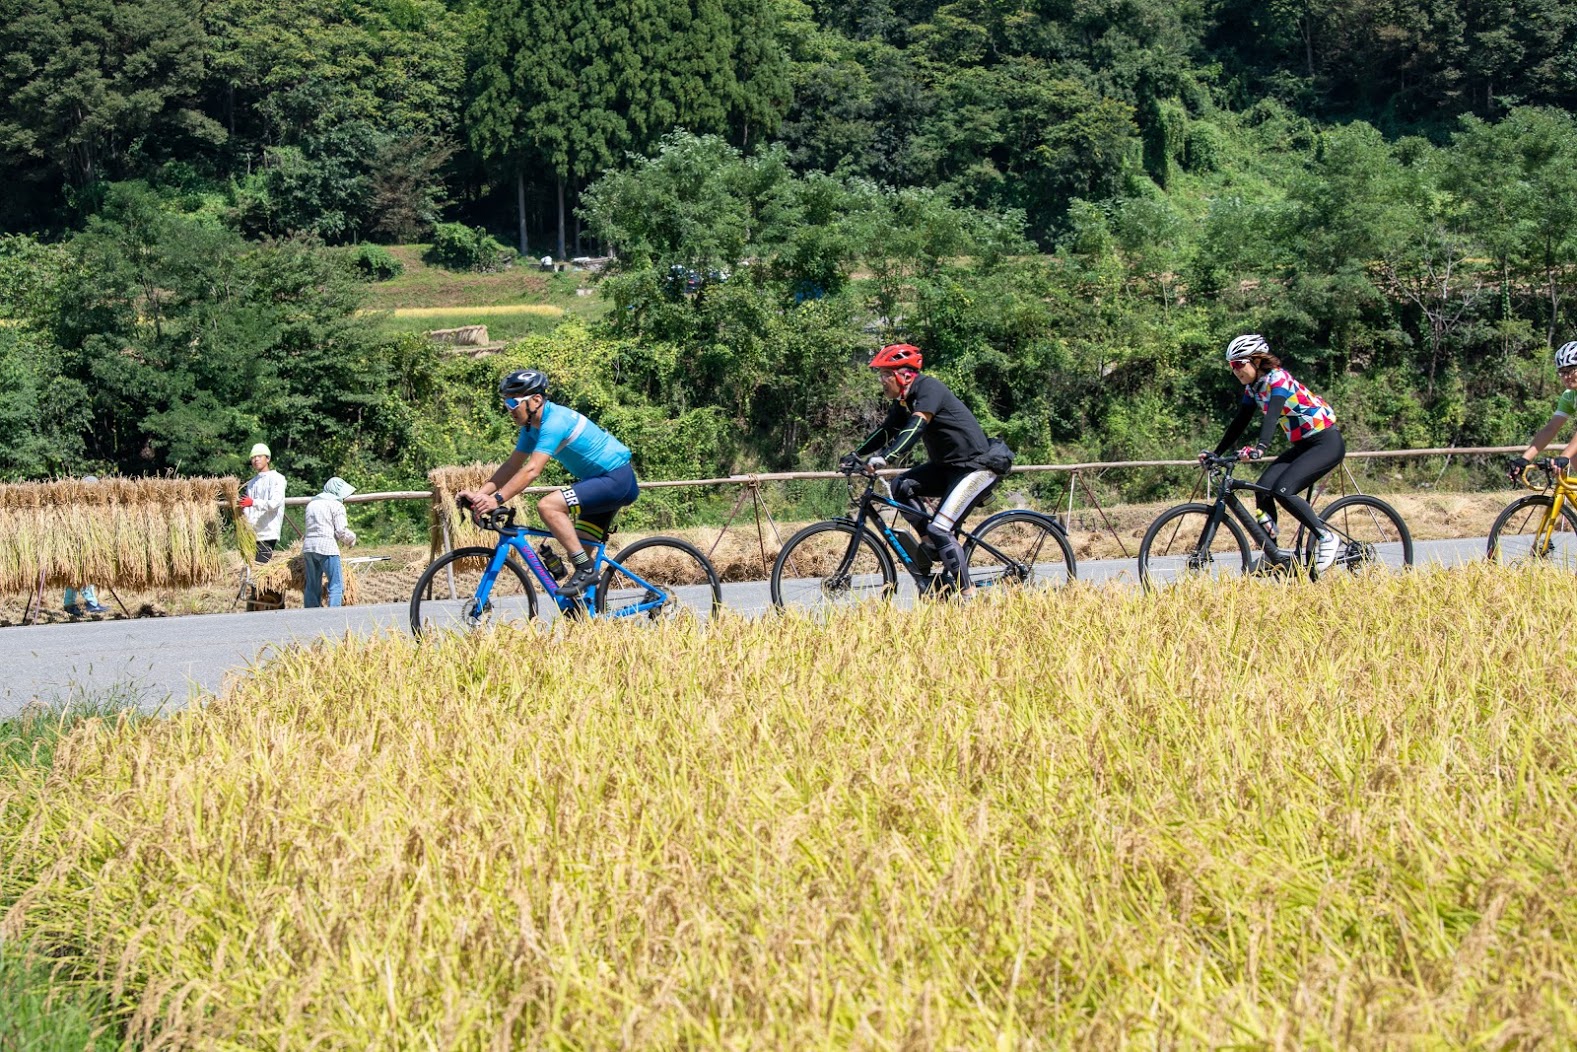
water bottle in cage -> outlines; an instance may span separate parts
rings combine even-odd
[[[567,572],[567,568],[561,557],[545,540],[538,548],[538,552],[543,564],[555,581],[562,580]]]

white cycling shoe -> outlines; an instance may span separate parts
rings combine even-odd
[[[1317,546],[1315,556],[1315,573],[1323,573],[1334,565],[1340,548],[1340,538],[1334,530],[1327,530],[1317,536]]]

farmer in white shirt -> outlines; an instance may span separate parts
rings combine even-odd
[[[310,608],[323,606],[323,580],[326,574],[328,581],[328,607],[340,607],[343,599],[343,576],[338,543],[351,547],[357,543],[356,534],[348,528],[343,500],[355,491],[353,486],[337,476],[326,481],[322,492],[307,504],[305,511],[304,562],[305,566],[304,606]]]
[[[271,453],[268,446],[258,442],[252,447],[250,460],[255,476],[244,485],[238,504],[253,529],[257,541],[255,562],[260,565],[268,563],[280,538],[284,514],[286,481],[283,475],[271,469]]]

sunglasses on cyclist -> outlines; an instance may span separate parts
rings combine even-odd
[[[506,410],[512,411],[526,402],[526,398],[504,397],[502,401]]]
[[[1557,375],[1563,379],[1577,373],[1577,365],[1562,367],[1557,369]]]

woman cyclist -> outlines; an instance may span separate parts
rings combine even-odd
[[[1530,462],[1553,440],[1567,419],[1577,414],[1577,340],[1563,345],[1555,353],[1555,366],[1558,377],[1566,389],[1561,393],[1552,416],[1535,434],[1522,454],[1510,462],[1509,474],[1513,481],[1519,481]],[[1565,470],[1573,456],[1577,456],[1577,433],[1553,461],[1556,469]]]
[[[1243,434],[1257,412],[1264,415],[1255,441],[1239,450],[1240,459],[1259,460],[1268,449],[1278,423],[1292,444],[1266,468],[1259,482],[1271,492],[1256,495],[1260,523],[1270,535],[1263,566],[1290,567],[1291,556],[1276,549],[1277,501],[1317,538],[1315,572],[1323,572],[1335,562],[1339,537],[1327,528],[1300,493],[1337,466],[1345,456],[1345,445],[1331,407],[1288,373],[1260,334],[1249,334],[1232,339],[1226,351],[1226,360],[1235,377],[1245,385],[1238,412],[1213,452],[1222,456]]]

